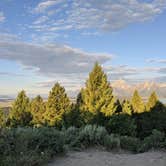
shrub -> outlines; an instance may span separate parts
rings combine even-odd
[[[100,145],[98,144],[103,144],[104,140],[104,138],[107,134],[107,132],[105,128],[100,126],[92,125],[86,125],[85,127],[81,129],[79,136],[79,139],[81,143],[85,146],[97,144]]]
[[[131,119],[133,118],[129,115],[125,114],[116,114],[112,116],[109,121],[107,125],[107,129],[109,133],[113,133],[121,135],[134,136],[136,135],[136,125],[134,119]]]
[[[53,153],[54,154],[58,153],[63,152],[64,148],[65,140],[64,135],[63,133],[59,131],[54,128],[48,128],[44,127],[46,128],[39,128],[38,131],[39,132],[38,137],[36,141],[38,141],[38,149],[41,151],[45,151],[47,149],[51,150]]]
[[[163,141],[164,143],[165,134],[157,130],[153,130],[151,135],[145,138],[142,142],[142,144],[139,150],[140,152],[144,152],[149,150],[150,149],[154,148],[158,148],[162,147]]]
[[[21,151],[20,155],[10,155],[3,157],[0,161],[0,165],[5,166],[12,166],[10,165],[15,166],[39,166],[45,163],[49,160],[51,156],[50,157],[50,152],[45,151],[47,152],[38,153],[35,151],[29,151],[22,153]]]
[[[64,136],[62,132],[58,131],[54,128],[14,128],[10,129],[5,129],[1,130],[0,135],[0,157],[2,165],[13,165],[20,166],[24,165],[26,166],[37,165],[41,165],[41,163],[48,159],[53,155],[60,152],[63,152],[64,148]]]
[[[73,148],[74,147],[79,147],[80,146],[79,137],[79,129],[75,127],[69,127],[65,132],[65,144],[69,145],[68,146]]]
[[[140,145],[140,140],[138,138],[126,136],[122,136],[121,138],[120,136],[120,145],[122,149],[127,150],[134,152],[138,152],[138,149]]]
[[[118,149],[120,148],[120,141],[119,137],[114,135],[115,134],[113,134],[105,136],[104,141],[104,146],[105,146],[107,150]]]
[[[145,112],[141,114],[136,114],[134,115],[137,126],[137,136],[143,139],[148,136],[150,136],[153,130],[156,129],[159,131],[164,132],[166,133],[166,108],[162,103],[158,102],[151,110],[151,112]]]

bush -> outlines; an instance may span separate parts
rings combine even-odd
[[[65,144],[66,144],[71,148],[80,147],[79,136],[79,129],[75,127],[72,127],[68,128],[65,132]]]
[[[54,128],[14,128],[10,129],[5,129],[1,130],[0,135],[0,160],[3,165],[13,165],[20,166],[25,165],[29,166],[34,165],[41,165],[41,163],[48,159],[53,155],[57,153],[63,152],[64,148],[64,136],[62,132],[58,131]]]
[[[55,154],[58,153],[63,152],[64,148],[65,140],[64,135],[63,133],[59,131],[54,128],[40,128],[38,129],[39,135],[38,140],[35,140],[39,142],[38,145],[38,149],[41,151],[45,151],[43,150],[48,149],[52,151],[54,155]]]
[[[104,148],[105,146],[107,150],[118,149],[120,149],[120,141],[119,136],[114,136],[116,135],[113,134],[105,136],[104,141]]]
[[[134,152],[138,152],[138,149],[140,145],[140,140],[137,138],[127,136],[123,136],[121,137],[120,138],[120,145],[122,149]]]
[[[102,145],[104,142],[104,137],[108,134],[105,128],[100,126],[92,125],[87,125],[83,128],[82,128],[79,134],[79,139],[81,143],[85,146],[93,145],[97,144],[98,145]]]
[[[25,152],[21,152],[20,155],[13,155],[15,156],[11,155],[3,157],[0,161],[0,165],[5,166],[12,166],[10,165],[15,166],[39,166],[45,163],[51,158],[50,153],[51,152],[48,152],[36,153],[36,151],[29,151]]]
[[[151,135],[152,131],[155,129],[159,131],[164,132],[166,133],[166,108],[162,103],[158,102],[151,110],[151,112],[145,112],[140,114],[136,114],[134,115],[137,126],[137,136],[141,138],[142,139]]]
[[[136,125],[134,119],[131,119],[133,118],[129,115],[125,114],[116,114],[112,116],[109,121],[107,125],[107,129],[109,133],[113,133],[121,135],[134,136],[136,135]]]
[[[151,135],[145,138],[142,142],[142,144],[139,150],[140,152],[144,152],[149,150],[153,148],[161,148],[164,142],[165,134],[157,130],[153,130]]]

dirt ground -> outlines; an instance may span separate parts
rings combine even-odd
[[[48,166],[166,166],[166,152],[158,151],[152,151],[144,153],[137,154],[133,154],[126,152],[109,152],[99,149],[88,149],[88,150],[80,152],[69,152],[64,156],[62,156],[56,157],[52,163],[48,164]]]

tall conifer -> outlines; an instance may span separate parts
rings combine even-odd
[[[46,110],[45,104],[41,96],[39,95],[33,99],[30,104],[30,110],[33,117],[32,122],[32,124],[36,126],[40,126],[44,124],[45,123],[44,120],[44,114]]]
[[[158,98],[155,92],[152,92],[150,96],[146,105],[146,110],[149,111],[157,104],[158,100]]]
[[[122,113],[126,114],[131,115],[133,111],[132,106],[130,102],[131,101],[125,100],[124,100],[122,104]]]
[[[0,107],[0,128],[4,126],[5,124],[5,116],[3,111]]]
[[[89,112],[93,115],[103,114],[106,116],[111,116],[116,111],[115,102],[114,95],[113,97],[112,91],[113,91],[111,87],[110,88],[110,83],[108,82],[107,77],[102,68],[98,63],[96,63],[93,68],[92,72],[90,72],[88,80],[86,82],[86,86],[82,91],[82,107],[84,111],[88,111]]]
[[[22,126],[29,125],[29,124],[32,119],[31,113],[29,111],[29,99],[26,95],[25,91],[21,91],[18,95],[13,104],[9,114],[10,121],[12,126],[18,126],[16,125]]]
[[[71,106],[70,101],[65,91],[64,87],[60,86],[59,82],[58,84],[57,82],[52,89],[49,94],[48,100],[46,106],[46,111],[44,117],[46,121],[49,126],[58,126],[62,125],[63,119],[64,114],[71,110]]]
[[[135,90],[131,101],[133,109],[133,112],[136,113],[141,113],[145,111],[145,106],[143,101],[137,90]]]

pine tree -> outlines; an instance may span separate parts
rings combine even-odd
[[[143,103],[142,99],[137,90],[135,90],[132,98],[131,103],[133,108],[133,112],[136,113],[143,113],[145,110],[144,101]]]
[[[46,106],[46,113],[45,111],[44,117],[46,121],[49,126],[61,126],[62,124],[64,115],[69,111],[70,111],[71,107],[70,101],[65,91],[64,87],[61,87],[59,83],[56,83],[52,89],[49,94],[48,100]]]
[[[83,99],[82,109],[83,111],[87,111],[93,115],[95,115],[94,116],[103,114],[106,116],[111,116],[114,112],[115,114],[116,109],[115,105],[115,101],[114,97],[112,93],[112,88],[110,87],[110,83],[108,82],[107,77],[102,68],[98,63],[96,63],[92,71],[89,75],[89,77],[87,81],[86,82],[86,86],[82,91],[82,101]]]
[[[13,104],[9,114],[10,122],[11,125],[14,126],[24,126],[29,125],[29,124],[32,119],[31,113],[29,111],[29,99],[26,95],[25,91],[21,91],[18,95]]]
[[[0,107],[0,128],[4,126],[5,124],[5,116],[3,111]]]
[[[115,105],[116,105],[116,109],[115,113],[121,113],[122,111],[122,106],[119,99],[117,99]]]
[[[41,96],[39,95],[33,99],[30,104],[30,111],[33,117],[32,122],[32,124],[36,126],[40,126],[44,124],[45,123],[44,120],[44,114],[46,110],[45,104]]]
[[[122,113],[130,115],[132,115],[133,109],[132,110],[132,106],[130,102],[131,101],[125,100],[124,100],[122,104]]]
[[[158,100],[158,98],[155,92],[152,92],[150,96],[146,105],[146,109],[147,111],[151,111],[152,108],[157,104]]]

